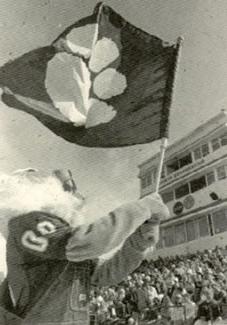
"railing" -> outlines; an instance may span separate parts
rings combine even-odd
[[[157,308],[156,313],[157,316],[156,319],[147,319],[145,318],[149,318],[149,313],[144,315],[144,319],[139,322],[138,321],[138,325],[146,325],[150,324],[155,325],[192,325],[193,323],[194,317],[194,313],[192,318],[191,315],[185,306],[179,306],[171,305],[167,307],[165,307]]]
[[[205,323],[203,323],[196,319],[196,308],[193,309],[192,306],[187,305],[179,306],[174,305],[166,307],[159,307],[155,310],[156,309],[146,309],[140,313],[135,313],[131,316],[135,319],[137,325],[198,325],[202,324],[213,325],[227,325],[227,304],[220,304],[221,311],[221,315],[220,319],[216,320],[212,319],[212,313],[210,313],[211,319]],[[100,322],[97,315],[91,314],[90,325],[127,325],[127,319],[130,315],[125,315],[125,317],[121,319],[117,318],[112,320],[108,320]],[[151,310],[156,312],[157,317],[153,319],[151,318],[149,313]]]
[[[149,324],[156,325],[191,325],[192,323],[187,322],[186,315],[186,310],[185,306],[170,306],[166,308],[157,308],[157,310],[147,308],[143,312],[139,313],[133,313],[131,317],[135,319],[136,325],[151,325]],[[112,320],[99,321],[99,316],[91,313],[90,318],[90,325],[127,325],[127,320],[130,316],[126,314],[124,318],[118,319],[116,318]],[[153,312],[157,311],[157,319],[152,319],[150,313],[151,309]]]

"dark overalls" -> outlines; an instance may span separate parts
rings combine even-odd
[[[51,281],[52,283],[44,293],[41,285],[41,287],[37,295],[23,308],[18,307],[14,308],[11,299],[7,281],[2,285],[2,297],[1,302],[0,317],[0,324],[3,325],[82,325],[89,325],[89,293],[91,273],[92,273],[94,264],[90,261],[86,261],[84,262],[76,263],[68,262],[66,263],[58,262],[58,270],[54,269],[54,265],[52,265],[51,276],[47,273],[47,278],[44,282]],[[59,266],[61,270],[59,273]],[[46,285],[43,283],[43,287]]]

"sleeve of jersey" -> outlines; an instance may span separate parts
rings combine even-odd
[[[68,239],[71,233],[71,229],[69,225],[65,223],[60,219],[47,215],[37,212],[39,213],[33,213],[23,216],[17,220],[16,224],[11,225],[10,230],[15,232],[14,236],[18,245],[20,249],[24,254],[29,254],[38,257],[42,259],[66,259],[65,254],[65,248],[67,244]]]
[[[136,241],[135,238],[133,241],[133,234],[126,241],[121,249],[111,258],[106,261],[102,264],[97,266],[92,276],[91,281],[93,285],[103,286],[116,285],[125,279],[127,275],[134,271],[141,263],[144,258],[144,248],[142,244],[141,246],[140,240]]]
[[[75,229],[67,244],[66,251],[67,259],[71,261],[81,261],[87,259],[92,259],[100,257],[100,256],[109,252],[123,243],[127,237],[131,234],[144,222],[151,217],[152,211],[156,205],[161,204],[153,200],[148,197],[134,202],[125,204],[113,211],[109,215],[99,219],[94,223],[82,226]]]

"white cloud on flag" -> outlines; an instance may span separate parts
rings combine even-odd
[[[119,57],[120,53],[116,43],[114,42],[110,39],[104,37],[100,40],[97,41],[92,50],[92,54],[89,63],[89,68],[95,73],[97,73],[114,61]]]
[[[95,94],[101,99],[108,99],[114,96],[115,96],[119,95],[123,93],[127,86],[127,83],[126,78],[124,75],[112,68],[108,68],[101,73],[97,76],[96,77],[93,84],[93,89]]]
[[[64,102],[60,101],[62,102],[57,102],[55,103],[57,108],[59,108],[60,112],[66,117],[68,118],[68,120],[72,122],[76,126],[84,126],[86,122],[86,116],[80,113],[76,107],[74,102]]]
[[[94,38],[96,29],[97,29],[97,24],[89,24],[84,26],[75,28],[71,30],[67,36],[66,41],[67,45],[74,54],[78,54],[84,56],[85,58],[89,58],[91,54],[91,51]]]
[[[107,123],[109,122],[115,117],[116,113],[116,112],[112,106],[102,101],[95,99],[92,98],[90,101],[90,109],[87,118],[86,124],[86,128],[93,127],[98,125],[102,123]]]
[[[82,59],[66,54],[59,54],[55,55],[48,65],[45,84],[47,91],[55,106],[69,121],[75,124],[75,126],[83,126],[86,122],[86,118],[89,107],[89,90],[91,86],[90,77],[90,73]]]

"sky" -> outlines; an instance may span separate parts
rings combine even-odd
[[[169,42],[175,42],[178,36],[183,36],[184,40],[174,93],[170,121],[170,143],[180,138],[219,112],[227,103],[227,0],[110,0],[104,2],[112,7],[134,25]],[[87,199],[88,210],[88,218],[95,218],[105,214],[122,203],[139,198],[138,164],[151,156],[159,150],[159,142],[127,148],[107,149],[90,149],[71,144],[53,134],[31,116],[8,107],[0,101],[0,171],[9,172],[19,168],[32,167],[49,170],[57,168],[64,168],[71,169],[80,190]],[[30,50],[47,45],[53,40],[68,26],[84,16],[89,15],[98,1],[92,0],[0,0],[0,65]],[[4,266],[3,258],[0,257],[0,269]]]

